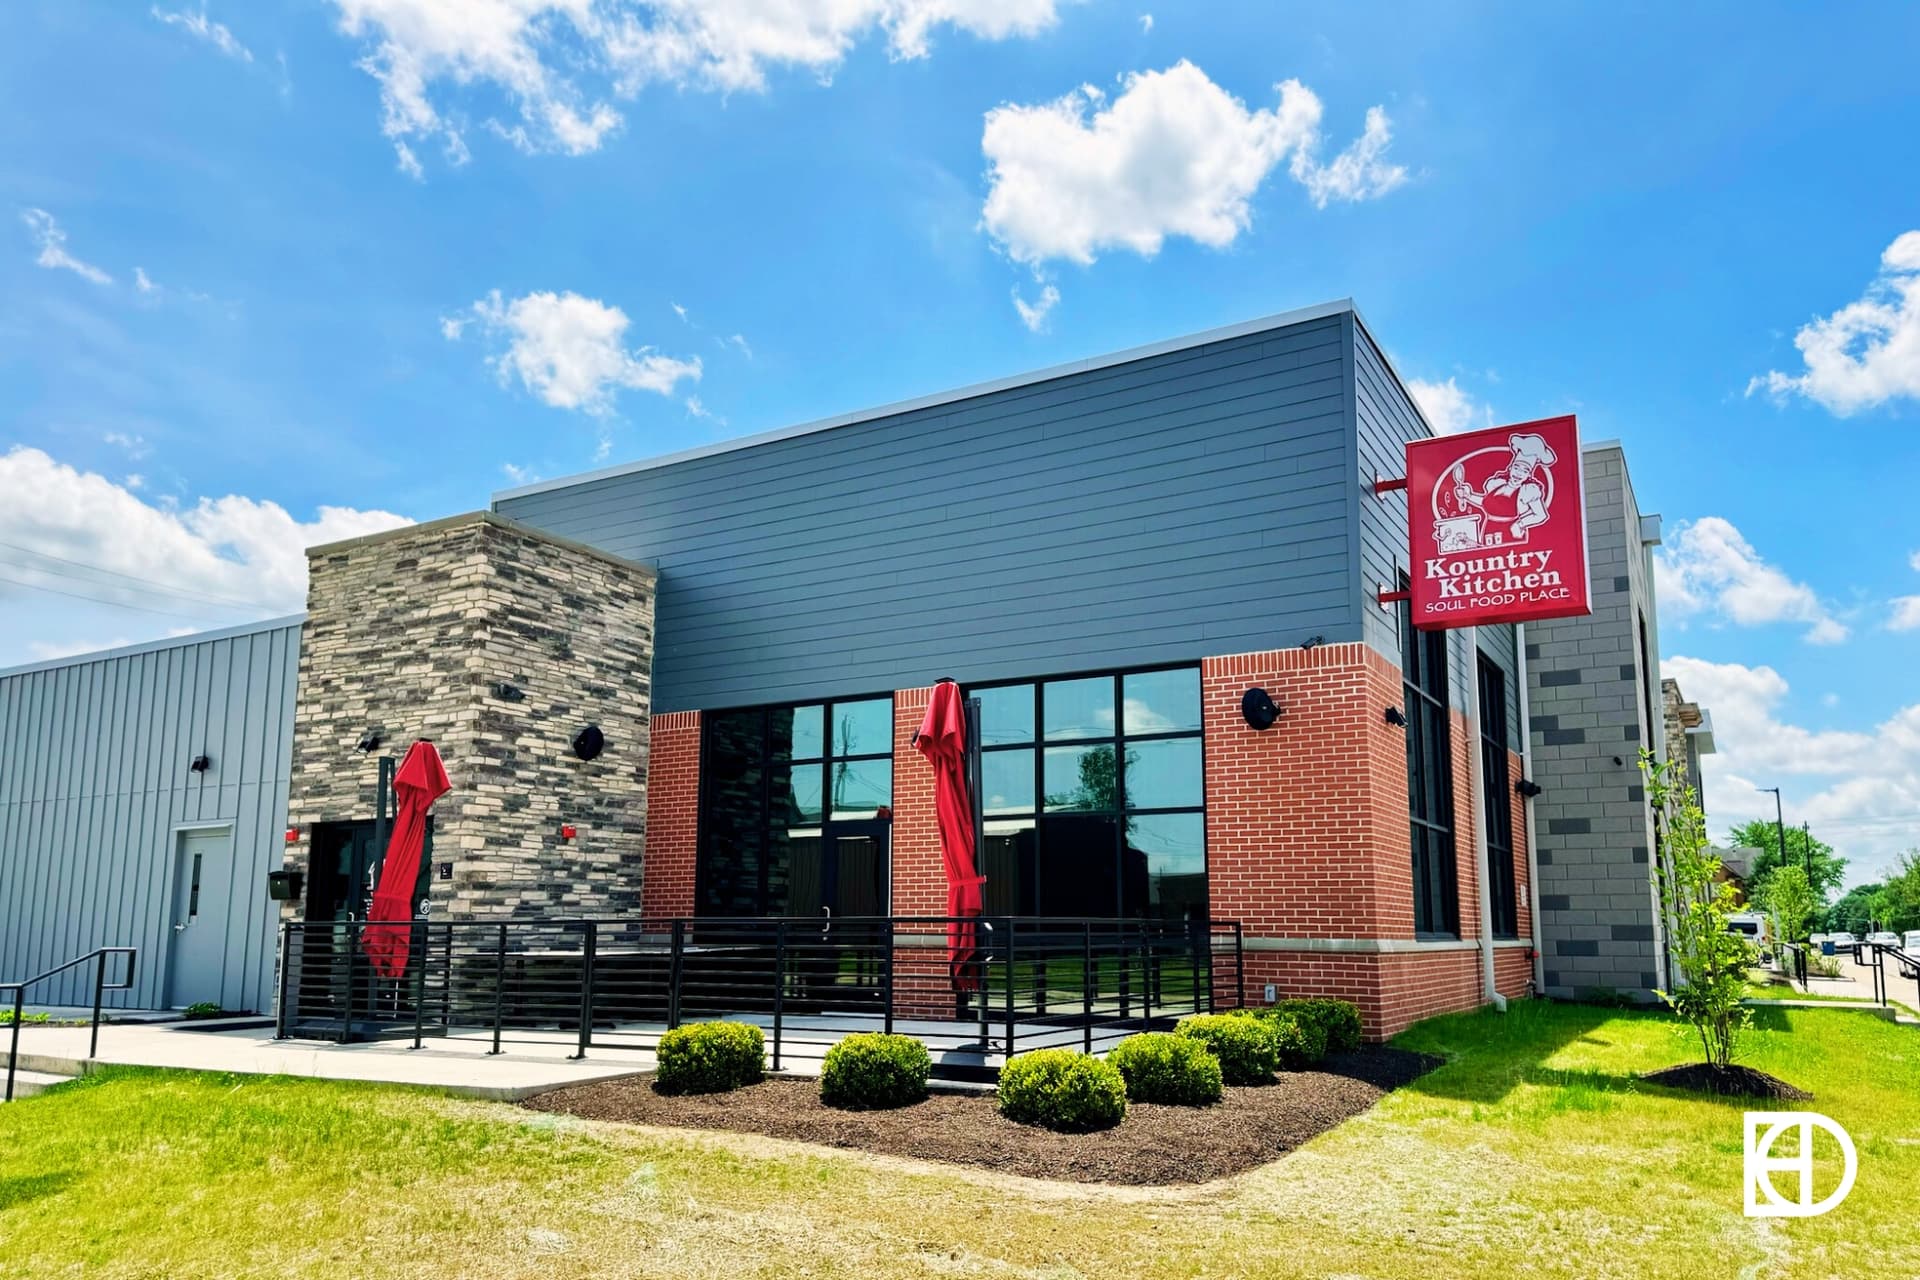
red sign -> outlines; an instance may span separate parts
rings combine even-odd
[[[1575,417],[1567,416],[1408,443],[1406,452],[1412,618],[1417,628],[1442,629],[1585,615],[1591,613],[1580,446]]]

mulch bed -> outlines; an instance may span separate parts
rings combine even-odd
[[[645,1078],[561,1088],[525,1100],[527,1108],[597,1120],[751,1133],[836,1147],[985,1167],[1028,1177],[1126,1185],[1201,1183],[1260,1166],[1371,1107],[1381,1096],[1441,1064],[1438,1058],[1377,1046],[1326,1058],[1314,1071],[1281,1074],[1272,1086],[1227,1089],[1222,1103],[1205,1109],[1132,1103],[1121,1125],[1107,1131],[1067,1136],[1001,1118],[990,1094],[936,1094],[913,1106],[889,1111],[842,1111],[821,1104],[815,1079],[780,1078],[719,1095],[669,1097],[657,1094]]]
[[[1811,1093],[1754,1068],[1737,1065],[1722,1068],[1705,1063],[1694,1063],[1645,1074],[1639,1078],[1650,1084],[1727,1096],[1791,1100],[1807,1100],[1813,1097]]]

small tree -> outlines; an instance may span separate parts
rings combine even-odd
[[[1756,949],[1747,938],[1728,929],[1728,920],[1739,908],[1735,886],[1721,874],[1721,861],[1710,852],[1704,816],[1680,766],[1658,762],[1643,750],[1641,762],[1653,811],[1659,856],[1654,859],[1653,877],[1664,916],[1669,951],[1681,982],[1674,991],[1661,990],[1656,993],[1698,1034],[1709,1065],[1723,1069],[1731,1064],[1740,1034],[1750,1025],[1751,1013],[1743,1002],[1748,992],[1747,970],[1756,960]]]
[[[1781,931],[1781,940],[1787,942],[1805,942],[1808,936],[1809,922],[1818,908],[1812,889],[1802,868],[1791,866],[1779,866],[1760,884],[1756,897],[1761,906],[1772,913]]]

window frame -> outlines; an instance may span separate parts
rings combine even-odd
[[[1482,774],[1488,862],[1486,885],[1491,936],[1509,941],[1518,938],[1518,898],[1512,834],[1513,802],[1506,692],[1506,672],[1484,652],[1477,654],[1477,686]]]
[[[1402,696],[1406,723],[1413,911],[1416,938],[1424,940],[1457,940],[1460,936],[1458,891],[1457,822],[1451,744],[1449,630],[1422,630],[1413,626],[1410,599],[1402,597],[1395,612],[1401,652]],[[1410,590],[1410,580],[1402,572],[1399,585],[1403,592]]]
[[[696,802],[695,874],[693,916],[725,919],[743,915],[739,912],[715,912],[706,907],[711,871],[709,810],[713,800],[712,725],[719,717],[752,714],[759,717],[759,738],[757,799],[759,818],[754,825],[756,884],[754,895],[756,910],[743,914],[755,918],[773,918],[768,911],[771,842],[767,839],[773,819],[773,781],[776,765],[784,765],[789,772],[797,765],[820,767],[822,786],[818,829],[823,835],[830,826],[892,821],[897,704],[894,691],[885,692],[708,709],[701,711],[700,766]],[[836,763],[884,760],[890,764],[887,794],[878,814],[857,818],[834,818],[831,771]],[[888,710],[887,750],[843,755],[835,753],[834,707],[847,704],[884,701]],[[821,755],[777,758],[771,747],[771,715],[813,705],[822,708]],[[888,839],[887,885],[892,884],[891,843]]]
[[[1030,687],[1033,737],[1020,743],[979,744],[984,778],[989,755],[1028,752],[1032,759],[1032,808],[1020,811],[985,813],[985,798],[981,802],[986,824],[1030,822],[1034,849],[1033,887],[1035,912],[1045,900],[1046,856],[1045,819],[1082,814],[1113,817],[1114,830],[1112,918],[1131,918],[1124,914],[1126,888],[1122,861],[1126,849],[1128,818],[1197,814],[1200,819],[1202,854],[1201,873],[1206,893],[1205,910],[1211,912],[1211,848],[1207,823],[1205,689],[1201,663],[1188,661],[1057,673],[1025,678],[981,681],[963,686],[963,696],[970,698],[990,690]],[[1133,742],[1190,741],[1199,743],[1199,793],[1196,805],[1129,807],[1127,787],[1127,746]],[[1114,810],[1048,809],[1046,787],[1046,753],[1053,748],[1111,746],[1115,754]],[[1131,733],[1126,732],[1125,679],[1169,671],[1193,672],[1197,688],[1199,725],[1192,729]],[[1111,681],[1114,724],[1111,734],[1052,738],[1045,727],[1045,685],[1102,678]]]

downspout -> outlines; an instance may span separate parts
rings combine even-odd
[[[1531,798],[1522,796],[1520,802],[1524,808],[1534,993],[1539,994],[1545,991],[1534,805]],[[1517,675],[1519,690],[1519,717],[1523,743],[1522,760],[1523,777],[1532,780],[1534,776],[1527,649],[1524,624],[1515,624]]]
[[[1487,833],[1480,722],[1477,627],[1464,628],[1468,653],[1468,725],[1470,777],[1477,871],[1478,935],[1484,996],[1500,1012],[1506,1012],[1507,1000],[1497,991],[1491,925],[1489,882],[1490,863]]]

